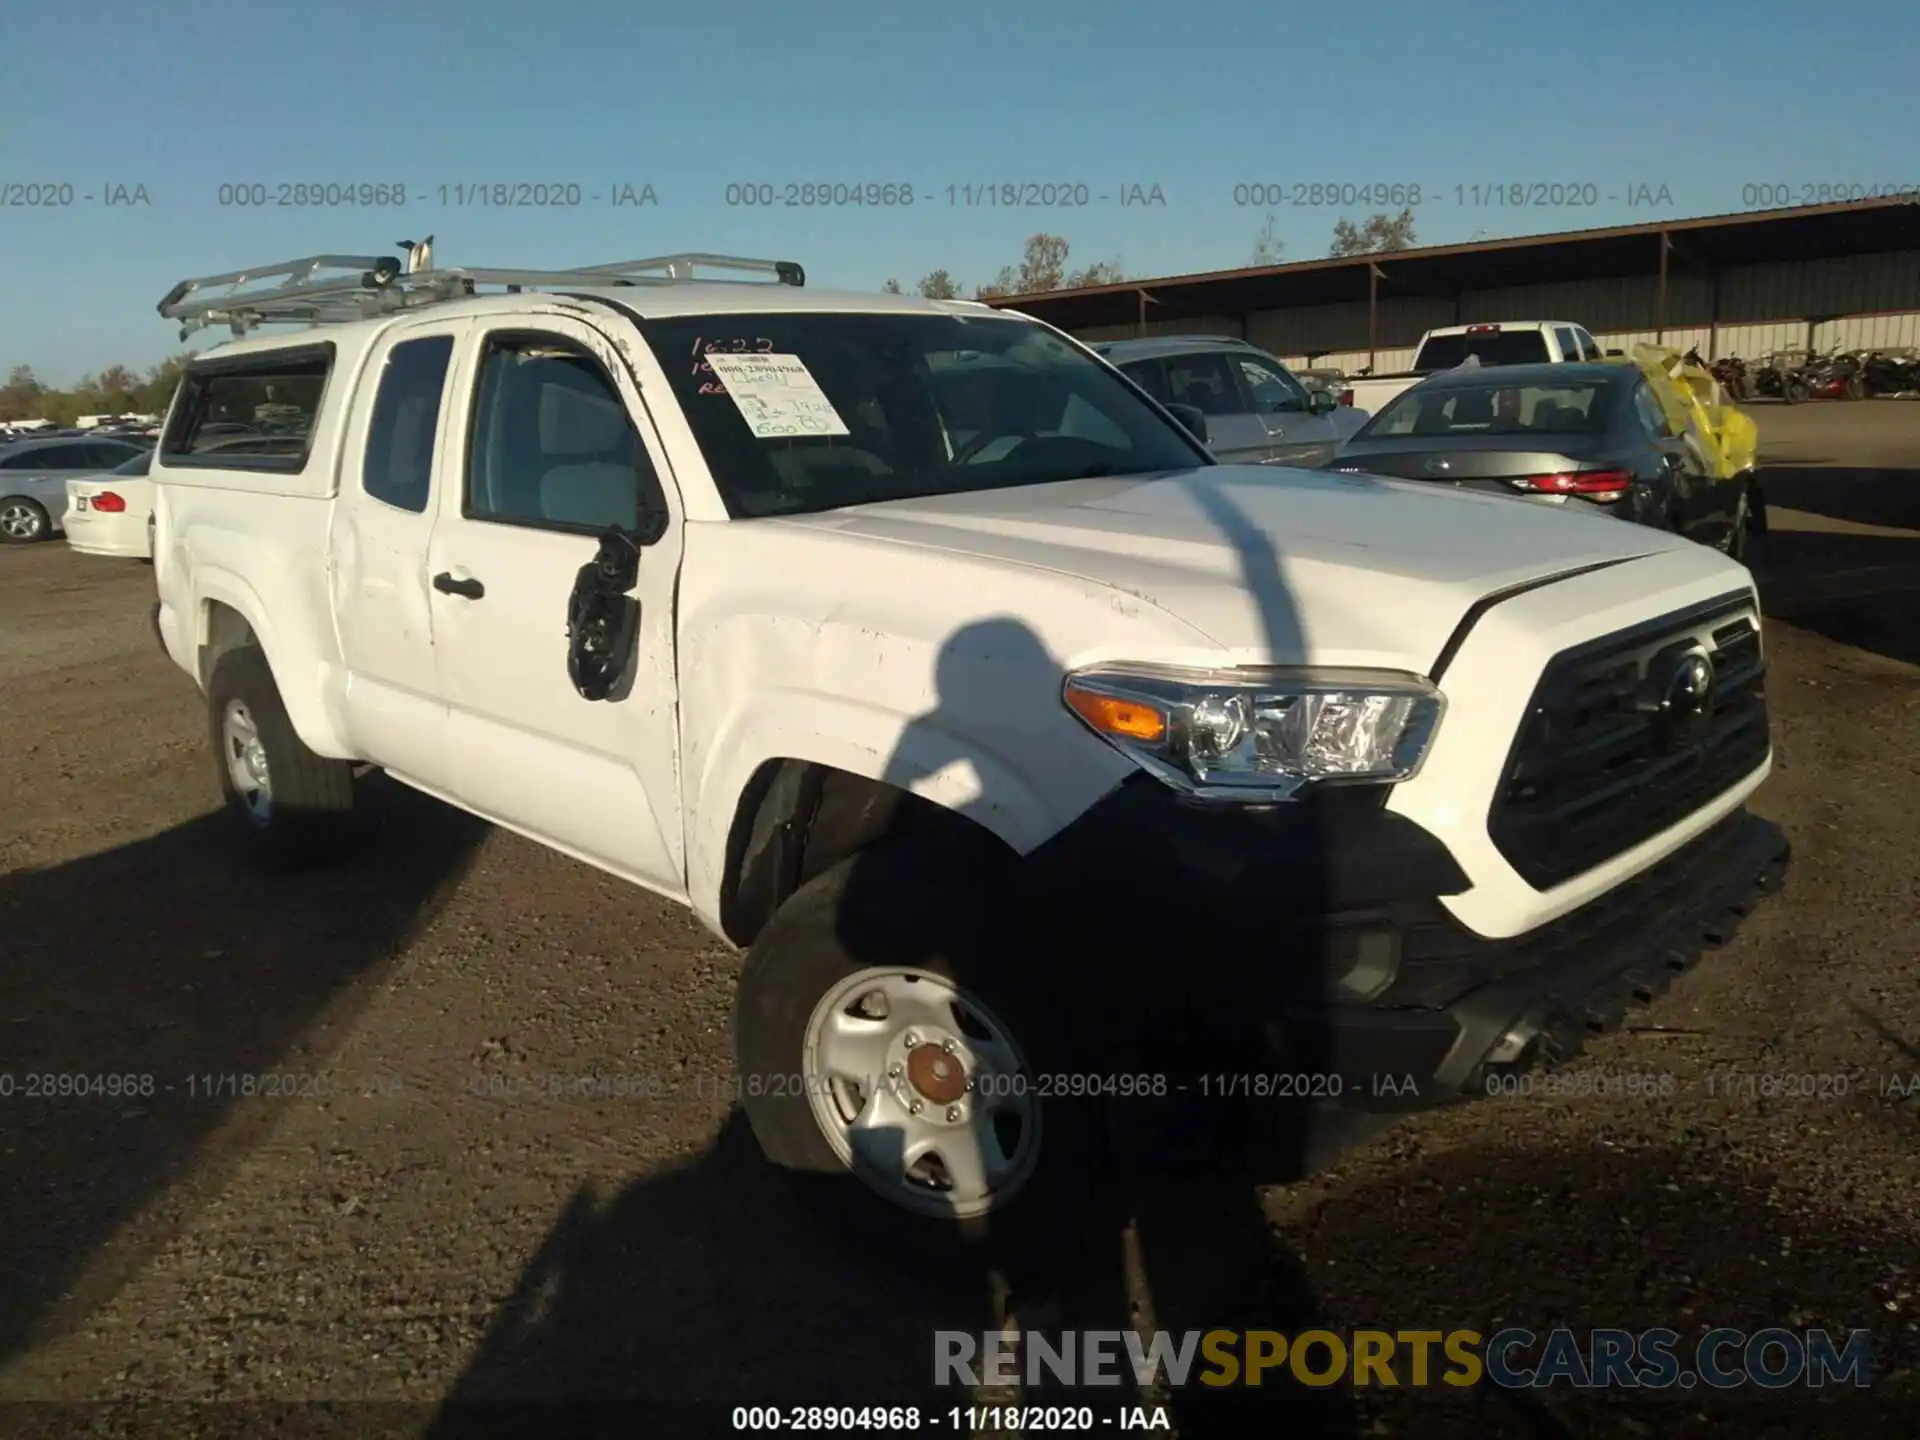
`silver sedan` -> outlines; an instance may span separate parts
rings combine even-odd
[[[0,543],[26,544],[48,539],[58,533],[67,506],[66,481],[112,469],[141,454],[142,448],[121,440],[73,438],[27,439],[0,447]]]

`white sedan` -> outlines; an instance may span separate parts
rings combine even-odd
[[[147,450],[111,471],[66,481],[68,504],[61,523],[70,548],[85,554],[146,559],[151,559],[152,481],[147,478],[153,454]]]

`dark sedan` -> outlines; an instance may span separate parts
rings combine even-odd
[[[1675,433],[1637,366],[1565,363],[1455,369],[1433,376],[1389,401],[1343,448],[1331,469],[1454,486],[1543,503],[1580,507],[1672,531],[1739,556],[1747,527],[1735,524],[1740,486],[1716,479],[1707,447],[1691,432]]]

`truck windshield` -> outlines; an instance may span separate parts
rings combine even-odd
[[[1543,332],[1532,331],[1498,331],[1438,336],[1424,342],[1418,354],[1415,368],[1424,371],[1444,370],[1460,365],[1470,356],[1478,357],[1481,364],[1489,366],[1547,362],[1551,359]]]
[[[731,515],[738,518],[815,512],[894,499],[1181,469],[1212,463],[1201,449],[1106,368],[1057,336],[1025,320],[995,316],[782,312],[642,320],[641,328],[667,375]]]

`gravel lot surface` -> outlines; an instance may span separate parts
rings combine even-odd
[[[1797,852],[1786,893],[1660,1002],[1579,1062],[1592,1076],[1653,1076],[1655,1095],[1513,1096],[1405,1124],[1309,1182],[1255,1192],[1211,1183],[1145,1185],[1108,1275],[1058,1286],[1047,1277],[918,1278],[828,1240],[769,1181],[729,1097],[728,1014],[740,960],[681,913],[610,878],[376,778],[364,784],[379,831],[354,861],[318,875],[269,881],[240,864],[218,818],[204,707],[149,634],[150,569],[46,546],[0,552],[0,1065],[12,1080],[0,1107],[0,1402],[0,1434],[49,1434],[82,1424],[112,1433],[460,1433],[483,1412],[442,1408],[459,1402],[646,1398],[660,1405],[621,1434],[722,1433],[734,1403],[917,1402],[930,1417],[965,1397],[929,1387],[933,1329],[983,1330],[1010,1306],[1025,1323],[1427,1329],[1532,1327],[1872,1329],[1878,1376],[1867,1394],[1325,1391],[1267,1385],[1215,1425],[1196,1401],[1168,1408],[1181,1433],[1531,1436],[1920,1435],[1920,403],[1757,406],[1775,527],[1757,564],[1767,599],[1777,762],[1756,806],[1788,830]],[[29,1098],[28,1075],[153,1076],[151,1095]],[[574,1099],[531,1093],[539,1076],[630,1076],[645,1096]],[[250,1074],[292,1093],[237,1094]],[[1819,1093],[1781,1096],[1775,1075]]]

